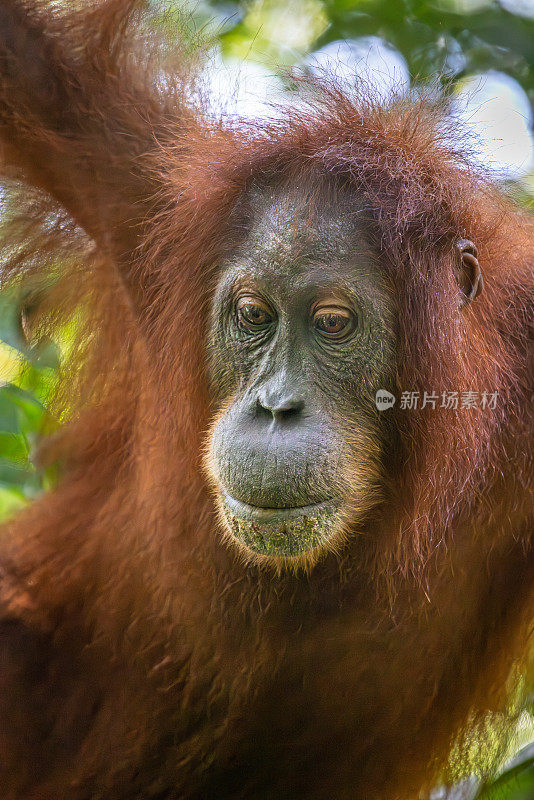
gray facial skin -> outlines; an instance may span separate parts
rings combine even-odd
[[[368,240],[363,212],[352,197],[332,193],[313,201],[297,190],[262,193],[254,202],[252,227],[244,245],[223,268],[213,301],[210,358],[212,389],[221,410],[211,432],[207,465],[215,483],[228,533],[249,556],[272,559],[314,558],[313,554],[338,547],[351,523],[376,503],[381,443],[380,421],[373,400],[376,390],[390,385],[394,361],[393,304]]]

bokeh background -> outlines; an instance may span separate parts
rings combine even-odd
[[[170,39],[186,27],[189,41],[201,42],[207,54],[201,93],[214,112],[251,119],[282,113],[283,105],[291,100],[292,74],[331,74],[349,93],[363,87],[381,101],[423,85],[444,98],[462,142],[479,168],[526,207],[534,205],[534,151],[533,126],[534,80],[534,0],[252,0],[248,2],[205,0],[189,4],[152,2],[152,25],[163,28]],[[62,363],[72,339],[68,324],[57,341],[43,340],[29,345],[25,332],[32,309],[23,293],[3,281],[0,249],[0,521],[55,485],[54,470],[41,471],[32,464],[32,453],[41,432],[61,424],[48,409]],[[534,674],[517,678],[517,713],[512,744],[503,749],[497,736],[493,745],[487,737],[482,750],[474,745],[472,775],[466,775],[457,786],[456,797],[485,800],[534,800]],[[491,761],[500,764],[494,780],[482,784],[477,777]],[[0,240],[2,219],[12,198],[0,192]],[[444,789],[436,788],[435,800],[445,797]]]

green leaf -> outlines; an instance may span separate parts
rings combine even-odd
[[[20,319],[20,311],[18,299],[18,295],[15,291],[4,289],[0,294],[0,340],[14,348],[27,357],[28,353],[28,347],[21,328]]]
[[[0,431],[0,456],[16,462],[27,463],[29,454],[27,443],[24,437],[18,434]]]
[[[0,430],[11,433],[28,432],[37,432],[41,430],[46,414],[46,409],[31,393],[10,383],[0,386]]]
[[[4,521],[26,505],[27,501],[22,491],[14,487],[10,487],[8,488],[0,486],[0,521]]]
[[[532,744],[520,752],[514,760],[513,765],[503,772],[494,782],[485,786],[477,796],[476,800],[534,800],[534,755],[532,751]]]
[[[0,486],[7,487],[18,487],[23,491],[26,484],[33,478],[34,474],[28,466],[18,464],[7,458],[0,457]]]

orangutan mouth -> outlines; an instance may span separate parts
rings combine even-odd
[[[282,558],[301,556],[327,544],[338,526],[339,514],[339,504],[331,498],[315,504],[297,507],[281,508],[264,508],[250,505],[223,492],[222,503],[224,515],[232,536],[247,549],[258,555]]]

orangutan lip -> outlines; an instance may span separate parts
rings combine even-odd
[[[338,508],[335,501],[331,499],[325,500],[315,504],[302,506],[279,508],[269,508],[254,506],[238,500],[224,491],[224,499],[231,512],[242,519],[266,523],[273,522],[277,522],[299,518],[303,516],[314,516],[320,512],[329,511],[334,511]]]

